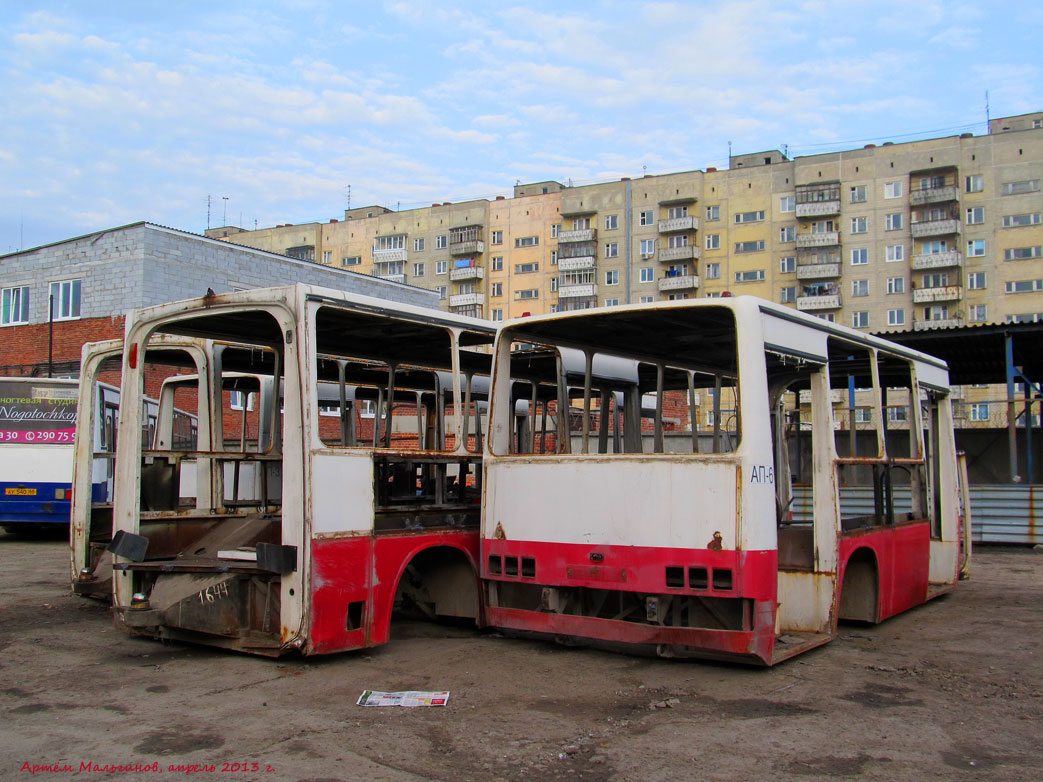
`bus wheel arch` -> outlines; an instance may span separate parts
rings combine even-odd
[[[477,624],[481,623],[481,601],[478,575],[475,564],[463,548],[443,543],[434,542],[414,552],[399,573],[395,587],[393,602],[394,611],[412,614],[434,620],[446,618],[453,619],[472,619]]]
[[[874,623],[878,622],[880,589],[879,568],[875,552],[871,548],[863,546],[853,551],[845,563],[843,580],[841,586],[838,614],[839,619]]]

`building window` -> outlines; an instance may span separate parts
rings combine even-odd
[[[867,189],[866,185],[858,185],[850,187],[850,203],[864,203],[867,199]]]
[[[420,277],[424,276],[425,272],[425,263],[414,263],[413,268],[413,277]]]
[[[590,229],[590,217],[588,216],[574,218],[572,221],[572,230],[576,231],[581,230],[586,230]]]
[[[550,256],[550,265],[555,267],[558,263],[558,253],[555,249],[555,251],[551,251]]]
[[[498,322],[503,321],[504,317],[503,308],[494,308],[490,310],[490,320]]]
[[[903,194],[903,184],[900,180],[895,182],[889,182],[884,184],[884,198],[889,199],[900,198]]]
[[[515,264],[514,270],[515,274],[521,274],[534,273],[539,271],[539,262],[529,262],[527,263]]]
[[[852,296],[857,297],[869,296],[869,280],[852,280]]]
[[[619,306],[619,299],[617,298],[605,299],[604,306],[609,307]]]
[[[618,229],[618,215],[609,215],[605,217],[605,230],[614,230]]]
[[[967,243],[967,255],[970,257],[979,257],[985,255],[985,240],[981,239],[969,240]]]
[[[971,207],[966,209],[966,221],[968,225],[981,224],[985,222],[985,207]]]
[[[1010,281],[1005,283],[1005,289],[1007,293],[1019,293],[1034,292],[1043,290],[1043,279],[1032,280]]]
[[[1013,227],[1022,227],[1040,224],[1041,218],[1041,213],[1031,213],[1011,215],[1005,215],[1002,219],[1002,224],[1004,228]]]
[[[502,271],[504,267],[504,260],[502,256],[496,256],[491,258],[491,271]]]
[[[780,212],[787,213],[795,211],[795,202],[796,204],[795,196],[782,196],[779,200],[780,205],[779,208]]]
[[[644,239],[640,241],[640,255],[643,257],[651,257],[655,251],[655,239]]]
[[[908,421],[908,406],[902,405],[898,406],[890,407],[887,408],[887,416],[890,423],[900,423]]]
[[[654,270],[651,268],[641,268],[639,272],[639,281],[642,283],[649,283],[654,281]]]
[[[720,248],[720,234],[707,234],[705,237],[705,246],[707,250],[715,250]]]
[[[617,285],[619,282],[619,274],[618,270],[607,270],[605,273],[605,285]]]
[[[922,288],[942,288],[948,286],[949,282],[948,272],[937,272],[939,273],[924,274],[922,282]]]
[[[1036,180],[1026,180],[1014,182],[1003,183],[1001,189],[1001,194],[1005,196],[1022,194],[1036,192],[1040,191],[1040,182],[1037,178]]]
[[[1004,260],[1008,261],[1015,260],[1022,260],[1038,258],[1043,254],[1043,247],[1039,246],[1031,246],[1029,247],[1008,248],[1004,250]]]
[[[344,266],[361,265],[361,256],[347,256],[341,258],[341,265]]]
[[[853,217],[850,222],[850,232],[853,234],[866,233],[868,229],[867,226],[867,217]]]
[[[983,322],[987,320],[987,305],[983,304],[969,306],[969,319],[973,322]]]
[[[322,252],[322,263],[326,265],[332,265],[332,257],[333,255],[332,250],[326,250]]]
[[[503,230],[492,230],[490,234],[490,243],[493,245],[503,245]]]
[[[765,212],[762,210],[758,211],[754,211],[738,213],[734,215],[734,223],[739,224],[764,221],[765,217]]]
[[[6,326],[29,323],[29,286],[24,286],[6,288],[2,289],[2,315],[0,315],[0,325]]]
[[[816,316],[827,322],[835,323],[836,319],[835,313],[825,313]]]
[[[447,273],[448,265],[448,261],[444,260],[436,261],[436,275],[442,275]]]
[[[989,403],[972,403],[970,406],[970,421],[983,422],[989,420]]]
[[[655,223],[653,211],[648,210],[646,211],[639,211],[639,226],[649,226]]]
[[[51,315],[54,320],[67,320],[80,318],[81,308],[81,280],[76,279],[50,283],[50,294],[52,305]]]
[[[673,248],[688,247],[688,234],[676,234],[670,236],[668,239],[668,247]]]
[[[559,279],[557,277],[553,277],[550,281],[550,292],[557,292],[558,288]]]
[[[736,272],[734,278],[736,283],[743,283],[759,281],[763,281],[765,278],[765,270],[749,270],[751,271]]]
[[[551,225],[550,239],[557,238],[561,227],[560,223],[556,223]]]
[[[885,230],[890,231],[901,230],[903,226],[903,213],[892,213],[886,215],[885,222]]]
[[[887,245],[885,249],[887,262],[896,262],[905,260],[904,249],[904,245]]]
[[[851,265],[864,265],[868,264],[868,248],[857,248],[850,251],[850,261]]]
[[[796,271],[796,257],[784,257],[780,259],[780,273],[792,273]]]
[[[887,294],[900,294],[905,292],[905,277],[890,277],[887,281]]]
[[[792,303],[796,301],[796,286],[788,286],[781,289],[780,298],[780,303]]]
[[[639,297],[639,303],[644,304],[651,303],[655,301],[654,296],[647,295]]]
[[[440,235],[436,237],[436,249],[445,249],[447,246],[447,235]]]
[[[537,299],[539,294],[538,289],[526,289],[515,291],[515,300],[528,300]]]
[[[515,239],[515,247],[520,248],[538,246],[539,244],[539,236],[530,236],[528,237],[519,237]]]
[[[682,205],[680,206],[669,207],[667,211],[667,218],[672,219],[684,217],[688,216],[688,209],[687,205]]]
[[[968,282],[968,288],[977,290],[978,289],[986,289],[986,272],[973,272],[968,274],[967,278]]]
[[[499,297],[503,295],[502,288],[502,282],[494,282],[490,284],[490,297]]]
[[[720,208],[718,204],[713,206],[707,206],[705,209],[705,219],[708,221],[715,221],[720,219]]]
[[[905,324],[905,309],[892,309],[888,311],[888,326],[901,326]]]
[[[854,411],[854,419],[855,423],[867,424],[872,423],[872,408],[856,408]]]
[[[869,311],[857,311],[852,313],[852,326],[855,328],[869,328]]]
[[[795,242],[796,226],[785,226],[780,228],[779,233],[779,241],[783,243],[791,242]]]
[[[984,179],[983,175],[970,175],[965,178],[965,190],[969,193],[982,192],[984,189]]]
[[[739,242],[735,244],[735,253],[745,253],[763,251],[765,248],[765,240],[757,240],[755,241]]]
[[[414,251],[419,252],[424,251],[425,247],[425,238],[414,238]]]
[[[613,258],[618,257],[618,243],[612,242],[605,244],[605,258]]]
[[[720,263],[707,263],[705,266],[706,279],[720,279]]]
[[[447,286],[438,286],[434,289],[438,292],[440,299],[445,300],[447,297]]]

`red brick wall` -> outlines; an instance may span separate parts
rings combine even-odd
[[[95,318],[54,322],[53,327],[53,375],[78,375],[81,348],[84,343],[122,337],[124,332],[124,316],[118,315],[113,317]],[[47,376],[49,344],[49,323],[6,327],[0,330],[0,376]]]

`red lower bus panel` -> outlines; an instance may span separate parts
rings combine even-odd
[[[840,539],[839,548],[840,560],[845,566],[850,558],[858,549],[865,548],[870,550],[875,558],[878,574],[877,621],[881,621],[925,602],[927,598],[930,554],[930,523],[917,521],[885,527],[878,527],[844,534]],[[839,573],[840,583],[843,584],[844,573]]]
[[[481,566],[482,578],[505,582],[527,583],[542,587],[578,587],[653,595],[690,595],[713,598],[743,598],[753,601],[750,630],[726,630],[692,627],[680,627],[508,607],[487,607],[489,625],[510,629],[634,644],[662,644],[687,648],[694,655],[755,658],[767,663],[771,660],[774,637],[774,621],[777,592],[777,551],[723,551],[651,547],[548,543],[531,541],[484,540]]]
[[[403,571],[417,554],[429,548],[446,547],[460,551],[477,575],[478,531],[449,531],[412,534],[320,539],[312,540],[311,594],[307,654],[324,654],[380,645],[389,641],[390,619],[396,591]]]

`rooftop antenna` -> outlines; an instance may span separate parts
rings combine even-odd
[[[728,142],[728,161],[729,165],[728,166],[729,170],[731,169],[732,153],[732,142],[730,139]]]
[[[647,175],[647,165],[642,165],[643,176],[646,175]]]
[[[986,132],[991,134],[991,122],[990,115],[989,96],[989,92],[987,89],[985,92],[985,101],[986,123]]]
[[[347,186],[347,208],[350,212],[351,206],[351,186],[349,183]]]
[[[207,229],[209,230],[211,226],[211,196],[212,195],[208,194],[207,199]]]
[[[783,154],[785,158],[789,159],[788,150],[788,144],[783,144],[782,147]]]
[[[226,196],[221,198],[224,202],[223,215],[223,227],[227,227],[227,203],[230,198]]]

